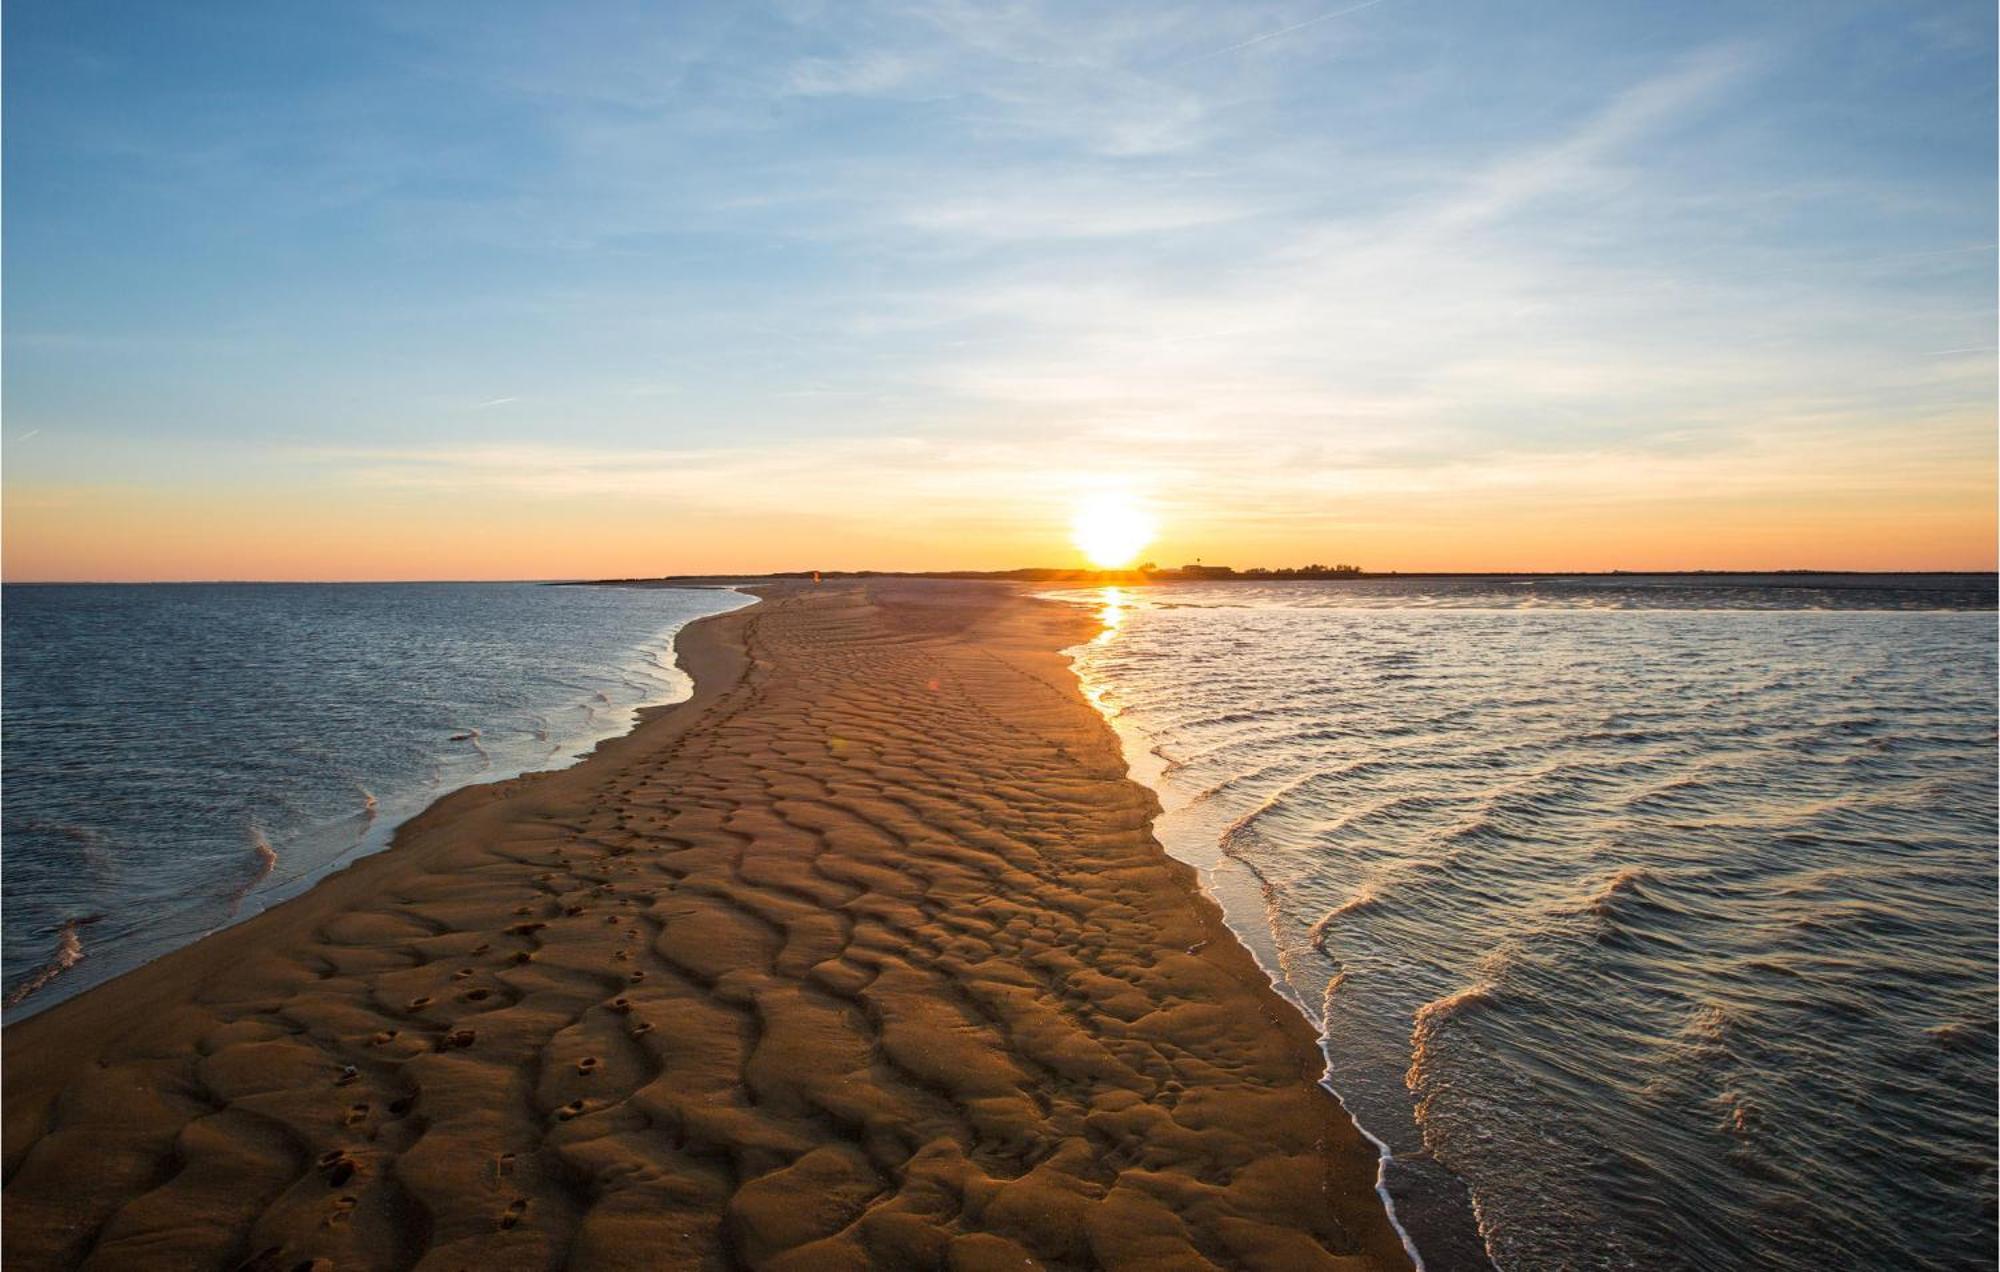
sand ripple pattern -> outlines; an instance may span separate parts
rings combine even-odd
[[[1168,846],[1215,853],[1255,880],[1236,922],[1268,929],[1286,979],[1324,1018],[1336,1085],[1359,1119],[1409,1159],[1435,1155],[1471,1183],[1489,1247],[1505,1268],[1990,1268],[1995,1254],[1995,630],[1991,613],[1780,612],[1799,593],[1732,596],[1727,612],[1679,595],[1663,610],[1601,591],[1542,610],[1456,584],[1433,597],[1411,583],[1377,587],[1346,607],[1338,590],[1156,589],[1081,660],[1088,685],[1164,756]]]
[[[176,1268],[1357,1268],[1398,1266],[1401,1248],[1369,1191],[1375,1156],[1315,1081],[1318,1052],[1182,870],[1147,835],[1152,796],[1126,780],[1115,742],[1079,699],[1059,648],[1085,633],[1064,607],[944,605],[889,587],[879,605],[831,588],[720,620],[744,632],[750,658],[693,728],[553,775],[463,794],[405,830],[405,842],[299,900],[9,1029],[5,1242],[9,1267]]]
[[[684,622],[747,602],[735,594],[677,589],[557,588],[526,584],[294,584],[6,585],[0,591],[4,803],[0,823],[9,885],[0,900],[0,960],[11,1022],[304,889],[330,868],[384,846],[392,829],[451,789],[569,763],[598,741],[626,731],[634,708],[685,697],[685,676],[654,659]],[[43,977],[73,924],[92,918],[84,955]]]

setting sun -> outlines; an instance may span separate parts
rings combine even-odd
[[[1151,515],[1128,495],[1120,492],[1103,492],[1086,496],[1076,508],[1072,523],[1073,542],[1093,564],[1101,568],[1127,567],[1151,541],[1157,529]]]

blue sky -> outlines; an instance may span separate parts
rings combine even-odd
[[[5,447],[9,575],[385,572],[373,547],[344,569],[327,545],[401,519],[414,574],[611,572],[629,559],[717,569],[789,565],[801,540],[845,565],[1011,564],[1062,555],[1061,506],[1089,485],[1127,486],[1161,511],[1163,554],[1432,566],[1710,564],[1733,541],[1763,564],[1991,565],[1994,365],[1994,8],[1984,3],[1131,5],[109,4],[16,0],[5,9]],[[1618,560],[1545,559],[1598,535]]]

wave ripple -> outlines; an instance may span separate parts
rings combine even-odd
[[[663,589],[551,588],[525,584],[7,585],[4,590],[4,800],[0,828],[8,877],[0,942],[8,1017],[37,1010],[306,887],[324,872],[385,844],[397,824],[443,794],[467,784],[554,766],[627,727],[636,708],[684,695],[687,679],[671,664],[672,635],[689,619],[748,603],[736,593]],[[77,926],[91,922],[88,960]]]
[[[1297,1000],[1314,1008],[1329,1039],[1330,1079],[1359,1119],[1399,1156],[1432,1154],[1470,1185],[1488,1252],[1505,1268],[1955,1268],[1992,1265],[1995,1251],[1995,631],[1991,613],[1913,612],[1907,594],[1880,603],[1790,589],[1678,592],[1515,595],[1414,581],[1393,586],[1162,587],[1124,596],[1121,624],[1078,654],[1078,669],[1163,797],[1162,839],[1210,872],[1225,908]]]

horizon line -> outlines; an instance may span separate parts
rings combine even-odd
[[[106,578],[0,579],[0,586],[158,586],[413,585],[528,584],[553,585],[661,582],[675,580],[781,580],[807,577],[815,573],[828,578],[887,577],[988,578],[1004,582],[1011,574],[1040,573],[1080,576],[1143,576],[1139,569],[1066,566],[1025,566],[986,570],[966,568],[896,570],[875,568],[683,573],[618,576],[479,577],[402,578],[398,577],[235,578],[201,577],[163,579]],[[1257,576],[1244,573],[1199,581],[1322,582],[1361,579],[1457,577],[1461,578],[1845,576],[1850,577],[2000,577],[2000,567],[1964,568],[1857,569],[1818,567],[1724,568],[1680,567],[1657,569],[1561,569],[1455,570],[1446,569],[1362,570],[1350,575],[1289,578],[1276,574]],[[1167,582],[1182,581],[1167,571],[1154,571]],[[1274,567],[1301,571],[1304,567]]]

